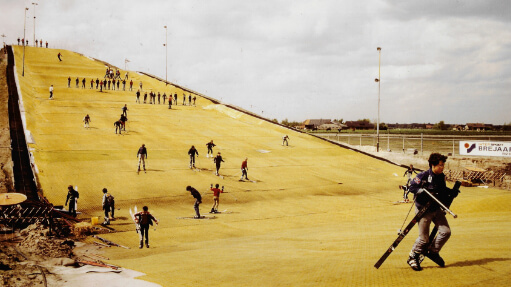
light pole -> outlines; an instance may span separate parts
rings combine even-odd
[[[36,19],[35,12],[35,6],[39,4],[38,3],[34,3],[33,1],[32,5],[34,5],[34,36],[33,43],[35,46],[36,48],[37,46],[35,42],[35,23]]]
[[[25,8],[24,15],[24,36],[23,38],[26,42],[26,11],[30,9],[29,8]],[[25,54],[25,48],[26,46],[24,42],[23,45],[23,60],[22,75],[24,78],[24,70]]]
[[[376,80],[374,81],[378,83],[378,108],[377,127],[377,152],[379,152],[379,134],[380,116],[380,87],[381,79],[380,72],[381,54],[381,48],[379,47],[377,47],[377,51],[379,52],[379,61],[378,78],[374,79]]]
[[[166,76],[165,81],[166,85],[168,84],[167,81],[167,70],[168,64],[167,62],[168,56],[167,39],[167,27],[166,25],[164,26],[165,30],[165,37],[166,41],[164,45],[166,49]]]

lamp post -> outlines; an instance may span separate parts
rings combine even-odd
[[[381,79],[380,72],[381,54],[381,48],[379,47],[377,47],[377,51],[379,52],[379,61],[378,78],[374,79],[376,80],[374,81],[378,83],[378,108],[377,127],[377,152],[379,152],[379,134],[380,116],[380,85]]]
[[[34,20],[34,31],[33,35],[34,33],[33,43],[35,46],[36,48],[37,46],[35,40],[35,23],[36,19],[35,12],[35,6],[39,4],[38,3],[32,2],[32,5],[34,5],[34,18],[33,16]]]
[[[24,35],[23,39],[27,40],[26,39],[26,11],[30,9],[29,8],[25,8],[24,19]],[[24,70],[25,54],[25,48],[26,46],[24,42],[23,47],[23,60],[22,75],[24,78]]]
[[[165,37],[166,41],[164,45],[166,49],[166,76],[165,81],[166,85],[168,84],[167,81],[167,70],[168,64],[167,62],[168,56],[167,39],[167,27],[166,25],[164,26],[165,30]]]

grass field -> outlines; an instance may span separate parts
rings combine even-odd
[[[170,110],[164,105],[135,104],[134,92],[108,91],[101,93],[94,89],[67,88],[67,77],[94,78],[104,75],[105,65],[72,52],[27,47],[24,78],[18,65],[17,71],[25,108],[27,125],[36,143],[30,145],[39,172],[38,179],[45,196],[56,205],[64,203],[68,184],[78,185],[80,194],[78,208],[83,219],[101,215],[101,189],[106,186],[116,199],[117,219],[111,226],[117,231],[103,236],[132,249],[109,248],[104,251],[110,263],[147,273],[141,279],[167,286],[506,286],[511,278],[511,251],[510,194],[503,190],[472,188],[464,188],[452,206],[459,219],[449,218],[453,234],[442,253],[448,267],[440,268],[428,261],[423,262],[424,272],[411,271],[405,261],[418,231],[414,228],[378,271],[372,266],[397,236],[397,232],[410,208],[409,204],[393,205],[402,196],[397,186],[403,183],[402,168],[247,115],[199,97],[196,106],[177,106]],[[227,193],[220,195],[220,209],[231,213],[218,214],[214,220],[182,220],[177,217],[193,216],[193,199],[185,189],[187,185],[195,186],[204,196],[201,212],[206,213],[212,204],[212,194],[208,190],[211,183],[223,184]],[[128,212],[135,204],[140,209],[144,204],[161,222],[156,230],[150,229],[151,248],[138,249],[138,238]],[[214,163],[205,156],[207,144],[212,138],[226,161],[220,171],[224,178],[214,176]],[[130,71],[135,83],[143,81],[145,90],[177,92],[181,98],[183,91]],[[113,122],[118,118],[125,103],[129,107],[127,132],[120,136],[114,133]],[[147,173],[136,174],[136,152],[143,142],[148,148]],[[187,150],[194,144],[199,150],[198,171],[189,170]],[[241,161],[247,157],[251,182],[239,182]],[[91,129],[84,129],[82,120],[87,112],[92,118]],[[289,134],[291,139],[289,148],[281,145],[282,134]],[[55,84],[55,100],[48,100],[48,86]],[[21,48],[15,47],[16,64],[22,63]],[[58,52],[62,53],[64,62],[57,61]]]

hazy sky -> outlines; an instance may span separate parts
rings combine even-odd
[[[380,121],[389,123],[438,122],[454,123],[481,122],[497,124],[511,123],[511,1],[504,0],[458,1],[444,0],[422,1],[374,0],[366,1],[307,1],[297,0],[287,1],[191,0],[167,1],[29,0],[0,0],[0,32],[8,43],[14,43],[18,37],[23,37],[24,7],[28,7],[25,37],[33,44],[34,30],[34,5],[35,1],[36,37],[49,42],[50,47],[73,50],[123,68],[129,58],[128,69],[147,72],[165,78],[165,38],[167,25],[168,57],[168,79],[219,100],[242,107],[269,118],[302,121],[309,118],[377,119],[378,84],[374,80],[378,75],[378,54],[377,47],[381,47],[381,102]]]

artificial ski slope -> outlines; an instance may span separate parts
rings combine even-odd
[[[396,186],[405,182],[402,168],[282,127],[213,102],[197,94],[196,106],[182,106],[183,89],[134,72],[129,72],[135,84],[133,92],[89,89],[91,79],[103,78],[106,64],[69,51],[26,47],[25,76],[22,78],[22,47],[14,46],[18,78],[25,112],[26,126],[34,141],[30,146],[38,171],[38,181],[45,196],[55,205],[64,204],[68,184],[78,186],[80,194],[78,206],[82,219],[101,215],[102,188],[106,187],[116,198],[116,219],[111,225],[117,232],[103,236],[132,249],[110,248],[105,251],[111,263],[146,273],[141,279],[168,286],[504,286],[511,278],[511,230],[508,192],[490,189],[464,188],[452,207],[459,215],[459,219],[448,218],[454,234],[442,252],[448,268],[439,268],[427,260],[423,263],[425,270],[419,273],[411,271],[405,261],[418,232],[414,229],[378,271],[372,266],[393,241],[410,205],[392,205],[402,196]],[[228,193],[220,195],[220,210],[228,210],[213,220],[181,220],[177,217],[193,216],[193,198],[185,189],[188,184],[196,188],[203,194],[202,213],[206,216],[213,202],[209,187],[211,183],[223,185]],[[156,231],[150,230],[151,249],[138,250],[138,238],[127,210],[136,205],[140,209],[145,204],[161,222]],[[178,94],[178,106],[135,104],[135,93],[141,80],[145,91]],[[214,175],[214,163],[206,155],[206,143],[212,139],[216,145],[214,153],[221,152],[225,160],[220,171],[223,178]],[[128,107],[127,131],[121,135],[115,134],[113,124],[118,118],[125,103]],[[147,173],[137,174],[137,149],[144,143],[148,150]],[[189,170],[187,151],[193,144],[198,149],[197,170]],[[254,181],[239,182],[241,161],[248,157],[249,178]],[[85,130],[82,120],[87,113],[92,117],[91,127]],[[281,146],[281,137],[287,133],[291,139],[289,147]],[[54,100],[49,100],[48,87],[54,85]],[[83,77],[87,80],[85,89],[80,88]],[[71,89],[67,87],[67,77],[72,78]],[[80,79],[79,88],[75,88],[76,76]],[[63,61],[56,59],[60,51]]]

